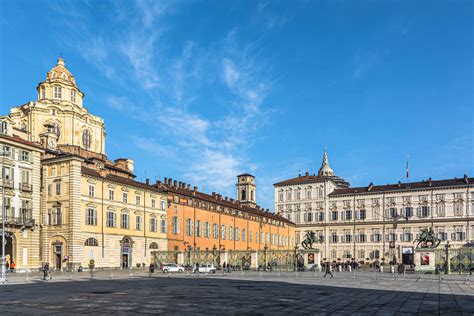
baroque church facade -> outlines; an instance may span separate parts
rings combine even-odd
[[[350,187],[349,183],[336,176],[329,164],[326,148],[318,174],[306,174],[279,182],[274,184],[275,209],[278,214],[296,223],[296,245],[300,244],[307,232],[314,231],[320,242],[315,247],[320,249],[323,261],[340,262],[355,260],[359,262],[402,262],[408,264],[413,264],[414,242],[423,228],[431,228],[444,245],[448,240],[454,248],[474,242],[474,178],[470,178],[466,175],[460,178],[404,183],[381,185],[370,184],[365,187]]]
[[[11,142],[37,149],[40,154],[40,160],[34,158],[31,167],[35,168],[30,182],[33,188],[32,195],[39,197],[32,204],[32,218],[35,223],[28,242],[34,246],[35,260],[24,261],[21,257],[24,251],[19,238],[12,242],[9,251],[9,260],[22,259],[17,270],[36,268],[47,262],[54,269],[86,267],[92,259],[97,267],[119,267],[126,268],[144,263],[149,264],[152,251],[167,249],[166,228],[167,194],[161,189],[148,183],[134,181],[134,160],[121,158],[113,161],[108,159],[105,149],[105,128],[103,119],[90,113],[83,105],[84,94],[77,85],[74,77],[67,68],[63,59],[59,58],[57,64],[46,74],[46,79],[37,86],[37,100],[11,109],[8,116],[0,117],[1,124],[11,132]],[[3,133],[1,140],[5,142],[9,135]],[[16,226],[10,225],[8,230],[14,232]],[[22,237],[29,231],[24,230]]]

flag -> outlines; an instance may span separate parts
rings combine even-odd
[[[409,156],[407,156],[406,167],[406,177],[408,180],[409,176],[409,161],[408,163]]]

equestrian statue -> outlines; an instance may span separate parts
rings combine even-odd
[[[429,228],[425,228],[421,229],[421,233],[419,237],[420,238],[415,239],[413,243],[418,242],[417,246],[416,247],[417,249],[421,245],[422,248],[436,248],[440,245],[441,240],[436,237],[431,227]]]
[[[301,243],[302,247],[305,249],[314,249],[313,246],[314,243],[317,243],[322,242],[322,238],[318,238],[315,233],[314,231],[309,231],[305,233],[304,239]]]

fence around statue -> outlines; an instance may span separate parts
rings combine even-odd
[[[463,247],[459,248],[437,249],[436,252],[436,266],[439,272],[443,273],[460,274],[468,274],[474,271],[474,247]]]

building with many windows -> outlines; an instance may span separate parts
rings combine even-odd
[[[43,149],[36,144],[25,140],[15,135],[13,124],[9,118],[3,116],[0,120],[0,158],[2,174],[1,191],[2,196],[0,203],[5,215],[5,225],[6,259],[8,266],[14,266],[17,271],[39,267],[41,262],[40,257],[39,237],[40,231],[40,190],[41,186],[40,173],[40,159]],[[0,221],[2,218],[2,212],[0,212]],[[0,233],[0,243],[3,237]]]
[[[306,175],[283,181],[275,184],[275,207],[279,214],[297,223],[295,243],[299,244],[307,231],[314,231],[322,242],[318,247],[322,252],[322,258],[333,261],[344,260],[370,261],[376,259],[409,263],[413,261],[414,242],[422,228],[431,228],[442,241],[449,241],[455,247],[474,241],[474,178],[465,177],[443,180],[429,180],[418,182],[389,184],[385,185],[370,185],[366,187],[350,188],[348,183],[335,176],[329,165],[326,150],[318,175]]]
[[[3,140],[15,141],[24,148],[30,148],[32,164],[18,162],[20,167],[37,168],[31,175],[33,191],[27,194],[22,187],[14,186],[21,193],[7,192],[15,197],[11,200],[14,205],[28,201],[27,196],[31,195],[32,216],[39,225],[33,233],[23,232],[23,236],[34,234],[31,242],[36,243],[37,251],[32,253],[40,256],[32,264],[38,266],[47,263],[55,269],[86,267],[92,259],[97,267],[128,267],[151,262],[151,252],[157,249],[166,250],[166,192],[152,184],[135,181],[133,160],[122,158],[110,161],[105,152],[105,130],[102,118],[90,114],[83,104],[84,95],[77,86],[74,78],[65,65],[64,60],[60,58],[56,66],[48,72],[45,80],[38,85],[38,99],[11,109],[9,115],[0,120],[11,123],[13,134]],[[21,158],[18,151],[15,157]],[[2,187],[9,185],[7,180]]]
[[[168,235],[168,246],[169,250],[183,251],[187,249],[206,250],[216,249],[221,250],[283,250],[292,249],[294,244],[294,224],[285,218],[270,212],[256,205],[255,197],[256,189],[253,175],[239,175],[237,181],[238,200],[222,196],[214,192],[210,195],[198,191],[198,188],[182,182],[165,178],[160,186],[168,192],[169,207],[167,216],[169,220]]]

